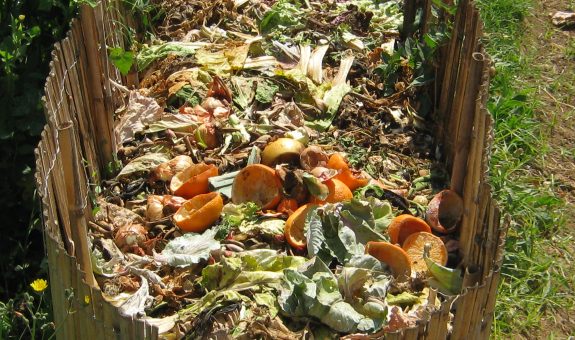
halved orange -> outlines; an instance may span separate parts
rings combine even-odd
[[[431,227],[423,220],[414,216],[407,214],[403,214],[395,217],[391,222],[387,229],[387,233],[390,237],[390,242],[394,244],[398,244],[401,246],[407,238],[409,236],[414,233],[419,232],[426,232],[431,233]]]
[[[172,179],[170,183],[170,189],[174,195],[186,198],[191,198],[197,195],[209,192],[208,179],[218,175],[218,169],[214,164],[197,163],[199,164],[194,164],[180,172],[177,173]]]
[[[282,183],[273,168],[260,164],[253,164],[245,167],[237,174],[232,185],[232,201],[236,204],[247,202],[253,202],[263,209],[274,209],[278,204],[281,198]]]
[[[330,157],[327,164],[327,167],[331,169],[342,170],[349,170],[349,166],[342,154],[338,153],[333,153]]]
[[[411,263],[406,252],[399,246],[383,241],[371,241],[366,244],[365,251],[366,253],[387,264],[390,268],[394,277],[405,276],[411,276]]]
[[[413,270],[420,272],[424,272],[428,269],[423,257],[425,246],[428,242],[431,246],[429,254],[430,259],[439,264],[445,266],[447,262],[448,256],[447,250],[442,240],[438,237],[428,232],[418,232],[410,235],[403,243],[403,248],[410,259]]]
[[[284,229],[284,234],[287,241],[291,246],[297,249],[304,249],[307,244],[307,240],[304,231],[306,218],[308,213],[312,208],[318,206],[314,204],[305,204],[297,209],[297,210],[290,215],[285,224]]]
[[[319,204],[331,203],[335,203],[343,201],[352,199],[353,195],[350,189],[341,181],[337,179],[333,178],[323,183],[328,186],[329,193],[325,200],[320,200],[316,197],[313,197],[310,203]]]
[[[215,192],[197,195],[183,204],[173,216],[175,224],[183,230],[183,231],[201,233],[207,229],[220,218],[223,207],[223,200],[220,194]]]

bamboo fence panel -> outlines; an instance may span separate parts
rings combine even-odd
[[[105,170],[113,159],[116,149],[113,128],[114,110],[123,104],[123,94],[113,83],[133,89],[140,83],[135,69],[123,77],[108,59],[108,47],[128,47],[121,32],[136,25],[129,10],[121,6],[122,0],[100,0],[95,8],[84,5],[80,10],[80,20],[72,20],[72,27],[66,38],[55,46],[43,102],[48,122],[36,151],[36,180],[41,199],[45,246],[50,267],[50,284],[58,339],[159,339],[158,328],[137,317],[126,317],[104,299],[92,273],[89,242],[87,236],[89,222],[92,217],[91,186],[107,176]],[[441,64],[436,71],[435,89],[437,136],[447,168],[451,170],[451,188],[461,194],[464,200],[464,212],[460,235],[461,253],[466,271],[463,292],[454,298],[432,291],[429,301],[440,301],[440,307],[411,328],[385,335],[386,339],[458,339],[462,338],[485,339],[489,337],[498,286],[506,228],[500,226],[500,213],[492,197],[486,174],[492,140],[492,120],[485,107],[488,91],[490,61],[481,44],[482,26],[479,14],[470,0],[460,0],[456,14],[442,13],[440,20],[453,20],[452,38],[441,50]],[[431,27],[433,0],[405,0],[405,26],[408,33],[419,31],[422,36]]]

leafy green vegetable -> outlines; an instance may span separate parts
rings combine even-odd
[[[175,107],[179,107],[186,103],[190,106],[195,106],[201,103],[202,97],[200,93],[196,89],[190,85],[184,85],[170,98],[168,104]]]
[[[350,304],[343,299],[337,280],[325,265],[319,266],[319,258],[314,258],[312,264],[306,264],[304,272],[288,269],[284,270],[284,277],[282,281],[278,302],[283,313],[291,316],[308,317],[314,317],[326,325],[339,332],[352,332],[356,331],[373,332],[380,328],[384,320],[374,320],[360,313]],[[314,267],[317,271],[309,270]]]
[[[440,290],[443,294],[455,295],[461,292],[463,282],[462,271],[459,269],[453,269],[442,266],[434,262],[429,256],[430,246],[426,244],[424,248],[424,252],[423,257],[428,269],[432,276],[428,281],[430,286]]]
[[[256,220],[257,216],[256,213],[259,209],[256,203],[250,202],[245,203],[237,204],[229,203],[225,205],[222,211],[223,219],[224,223],[234,226],[239,226],[243,222]]]
[[[421,302],[421,298],[418,296],[411,293],[407,292],[404,291],[399,294],[395,295],[391,294],[388,294],[386,300],[389,305],[397,305],[403,307],[411,306]]]
[[[236,77],[235,76],[231,78],[231,86],[233,94],[232,98],[233,98],[234,103],[244,110],[252,103],[255,94],[254,89],[254,85],[255,81],[252,78]]]
[[[319,179],[313,175],[309,174],[310,173],[305,172],[302,177],[304,183],[311,194],[316,197],[320,200],[325,200],[329,194],[329,189],[326,184],[325,184]]]
[[[161,164],[169,161],[170,159],[169,155],[162,153],[151,153],[136,158],[129,162],[120,172],[117,176],[118,179],[123,179],[135,174],[139,174],[146,173],[150,171],[156,167]]]
[[[262,20],[259,25],[260,32],[267,33],[281,26],[286,27],[297,25],[301,23],[301,16],[303,13],[300,9],[301,5],[298,1],[280,0],[273,5],[270,10],[266,12]]]
[[[220,249],[220,242],[215,239],[216,230],[213,228],[206,230],[203,234],[187,233],[168,242],[161,254],[156,254],[154,258],[158,261],[177,267],[183,267],[199,263],[200,261],[208,259],[212,250]]]
[[[187,56],[195,54],[197,50],[206,45],[206,43],[194,42],[187,42],[171,41],[173,42],[168,42],[158,45],[146,46],[137,54],[136,61],[138,70],[141,71],[148,67],[155,60],[164,58],[171,54],[174,54],[180,56]]]
[[[281,219],[271,218],[273,219],[266,219],[259,221],[249,222],[240,224],[239,229],[240,233],[254,236],[261,235],[270,236],[283,235],[284,231],[285,221]]]
[[[263,103],[271,103],[275,95],[279,90],[279,86],[267,80],[263,80],[258,82],[255,94],[255,98],[258,102]]]
[[[295,268],[305,263],[306,259],[303,257],[283,255],[279,255],[276,251],[267,249],[261,249],[242,252],[238,254],[238,257],[223,257],[220,262],[206,267],[202,271],[202,278],[201,283],[206,289],[211,290],[228,288],[232,288],[240,284],[247,283],[274,287],[278,285],[284,274],[284,269]]]
[[[154,133],[162,131],[169,129],[176,131],[180,131],[189,132],[194,129],[199,125],[196,121],[191,118],[191,115],[175,114],[169,114],[163,116],[161,120],[149,124],[148,129],[143,132],[146,133]]]
[[[325,235],[324,237],[322,222],[318,214],[317,210],[318,209],[314,207],[308,212],[305,223],[307,246],[308,255],[313,256],[317,255],[321,249],[322,246],[325,241]]]

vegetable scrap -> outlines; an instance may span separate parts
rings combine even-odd
[[[164,17],[154,40],[137,46],[134,64],[141,78],[140,89],[130,91],[116,117],[117,160],[121,163],[114,178],[101,182],[97,210],[90,229],[93,269],[105,297],[124,314],[144,319],[158,327],[163,338],[231,337],[236,338],[323,338],[399,331],[440,307],[428,298],[431,289],[447,295],[460,293],[462,279],[457,244],[463,202],[457,194],[445,188],[449,182],[434,143],[430,87],[437,48],[446,36],[444,27],[434,27],[422,37],[398,38],[403,18],[401,1],[351,1],[245,0],[189,1],[160,1],[158,10]]]

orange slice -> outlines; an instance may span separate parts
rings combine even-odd
[[[387,232],[390,237],[390,243],[396,244],[403,245],[404,241],[412,234],[418,232],[426,232],[431,233],[431,227],[423,220],[414,216],[407,214],[403,214],[397,216],[393,219],[388,227]]]
[[[263,209],[274,209],[278,204],[281,198],[281,193],[282,185],[280,180],[276,174],[275,170],[267,166],[260,164],[253,164],[247,166],[238,173],[234,180],[232,187],[232,201],[236,204],[247,202],[253,202]]]
[[[313,197],[310,203],[318,204],[333,203],[339,202],[352,199],[353,195],[350,189],[344,183],[337,179],[333,178],[323,183],[328,186],[329,193],[325,200],[320,200],[316,197]]]
[[[220,194],[215,192],[197,195],[183,204],[173,216],[175,224],[184,231],[189,232],[194,232],[199,233],[204,231],[219,219],[223,208],[223,200]]]
[[[186,198],[191,198],[197,195],[209,192],[208,179],[218,175],[218,169],[215,165],[202,163],[197,164],[194,164],[180,172],[177,173],[172,179],[170,183],[170,189],[174,195]]]
[[[312,204],[305,204],[297,209],[294,213],[290,215],[285,224],[284,229],[284,234],[287,241],[291,246],[297,249],[304,249],[307,244],[307,240],[304,231],[305,223],[307,215],[311,208],[318,205]]]
[[[429,255],[430,259],[440,265],[445,266],[447,262],[448,256],[447,250],[442,240],[438,237],[428,232],[418,232],[410,235],[403,243],[403,248],[411,261],[412,269],[418,272],[426,272],[428,268],[423,258],[425,244],[428,243],[432,246]]]
[[[411,276],[411,263],[406,252],[399,246],[383,241],[371,241],[366,244],[366,253],[387,264],[390,268],[394,277],[405,276]]]

